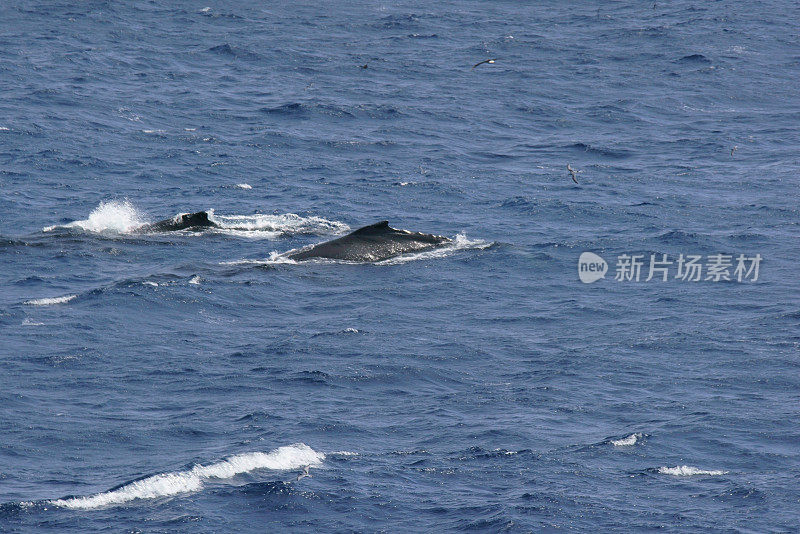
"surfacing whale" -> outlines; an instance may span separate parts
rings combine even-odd
[[[287,258],[297,261],[320,258],[364,262],[375,262],[380,261],[409,252],[424,251],[451,242],[448,237],[396,229],[389,226],[387,221],[383,221],[358,229],[343,237],[315,245],[311,248],[291,254]]]
[[[157,232],[182,230],[190,228],[215,227],[217,225],[209,220],[208,212],[201,211],[200,212],[179,214],[172,218],[142,226],[136,231],[143,232]]]

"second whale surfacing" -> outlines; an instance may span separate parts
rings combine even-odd
[[[157,222],[145,225],[137,229],[138,232],[158,232],[182,230],[192,228],[215,227],[217,225],[209,219],[209,214],[205,211],[193,213],[187,213],[179,214],[172,218]]]
[[[428,250],[452,242],[448,237],[396,229],[389,226],[387,221],[382,221],[359,229],[343,237],[315,245],[310,248],[289,254],[288,258],[297,261],[313,259],[329,259],[362,262],[377,262],[410,252],[418,252]]]

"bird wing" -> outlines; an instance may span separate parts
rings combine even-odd
[[[486,60],[485,60],[478,63],[473,66],[472,69],[476,68],[476,67],[486,63],[489,63],[497,60],[497,58],[491,58]]]

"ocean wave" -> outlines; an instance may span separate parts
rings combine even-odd
[[[270,115],[295,119],[316,116],[324,116],[348,119],[364,118],[375,119],[396,119],[404,114],[401,110],[390,105],[365,103],[356,105],[344,105],[315,102],[289,102],[277,106],[260,108],[260,111]]]
[[[207,51],[224,57],[228,57],[237,59],[252,60],[254,61],[263,58],[260,54],[254,52],[246,48],[237,46],[233,46],[227,43],[226,43],[208,48]]]
[[[34,299],[32,299],[24,302],[27,305],[40,306],[46,306],[65,303],[77,298],[75,294],[58,297]]]
[[[623,438],[616,440],[610,440],[611,444],[616,447],[623,446],[633,446],[643,437],[643,433],[635,433]]]
[[[268,453],[256,452],[235,455],[219,462],[207,465],[196,465],[190,470],[153,475],[124,484],[105,492],[83,497],[70,497],[49,501],[54,505],[65,508],[76,509],[92,509],[121,504],[140,499],[152,499],[199,491],[202,489],[205,481],[228,479],[240,474],[262,469],[275,470],[290,470],[306,466],[319,467],[326,456],[301,443],[288,446],[283,446]]]
[[[296,119],[304,116],[308,114],[318,114],[343,118],[355,118],[353,114],[342,106],[318,103],[312,103],[290,102],[273,107],[263,108],[260,111],[270,115],[282,116]]]
[[[629,150],[623,149],[614,149],[607,147],[599,146],[578,142],[565,146],[564,148],[578,151],[587,152],[594,155],[601,156],[613,159],[623,159],[631,157],[635,154]]]
[[[692,466],[682,465],[683,466],[667,467],[666,466],[658,468],[658,473],[676,476],[689,476],[700,475],[717,476],[727,474],[729,471],[715,470],[703,470]]]
[[[682,57],[676,61],[678,62],[687,63],[702,63],[704,64],[709,63],[712,61],[702,54],[691,54]]]

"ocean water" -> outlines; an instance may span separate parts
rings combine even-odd
[[[0,7],[0,532],[340,532],[533,531],[794,532],[800,522],[800,291],[797,268],[800,118],[798,12],[796,2],[332,2],[7,1]],[[287,260],[284,253],[384,219],[394,226],[453,237],[445,248],[374,264]],[[678,257],[699,255],[706,269],[717,254],[760,259],[759,272],[728,280],[676,278]],[[207,209],[217,229],[137,234],[142,224]],[[605,277],[590,284],[579,279],[578,259],[588,251],[608,262]],[[641,279],[616,280],[625,256],[642,255]],[[675,262],[647,282],[651,258]]]

